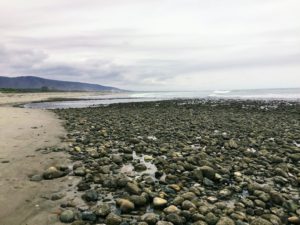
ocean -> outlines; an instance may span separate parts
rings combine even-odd
[[[80,99],[82,100],[70,101],[58,101],[52,102],[30,103],[23,106],[29,108],[41,108],[45,109],[68,108],[77,108],[90,107],[100,105],[106,105],[116,103],[136,102],[155,101],[163,100],[180,99],[226,99],[257,100],[272,100],[295,101],[300,102],[300,88],[286,88],[284,89],[262,89],[240,90],[225,90],[203,91],[191,91],[169,92],[135,92],[121,93],[109,94],[101,96],[85,96]]]

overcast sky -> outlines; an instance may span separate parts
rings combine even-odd
[[[300,87],[300,0],[132,0],[0,0],[0,75],[7,76],[32,75],[47,78],[95,83],[133,90],[183,90],[228,89],[285,87]]]

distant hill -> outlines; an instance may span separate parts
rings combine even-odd
[[[99,91],[120,92],[124,90],[122,90],[114,87],[104,86],[96,84],[83,83],[79,82],[74,82],[55,80],[46,79],[38,77],[32,76],[9,77],[0,76],[0,88],[5,89],[35,89],[54,91]]]

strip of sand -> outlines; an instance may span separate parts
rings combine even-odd
[[[72,185],[75,182],[66,177],[48,181],[44,180],[37,182],[30,181],[28,176],[34,174],[41,174],[44,170],[50,166],[61,165],[67,165],[70,163],[65,153],[59,152],[50,152],[44,155],[42,151],[36,151],[37,149],[61,145],[60,139],[65,133],[61,123],[54,113],[45,110],[29,109],[25,109],[6,106],[0,108],[0,225],[13,225],[56,224],[60,224],[57,219],[57,214],[55,207],[60,204],[46,198],[52,194],[67,190],[68,186]],[[15,96],[11,99],[7,98],[1,100],[7,103],[14,103],[18,101]],[[27,95],[26,100],[33,98]],[[39,98],[45,98],[49,96],[42,96]]]
[[[96,96],[103,95],[106,93],[100,92],[56,92],[36,93],[1,93],[0,91],[0,105],[6,105],[19,104],[37,101],[42,101],[53,98],[71,98],[69,99],[91,96]]]

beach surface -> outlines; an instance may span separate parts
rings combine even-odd
[[[81,223],[80,218],[92,224],[116,225],[123,224],[214,225],[266,225],[299,224],[300,218],[300,198],[299,193],[300,169],[299,103],[268,101],[200,100],[178,100],[154,102],[115,104],[102,107],[75,109],[60,109],[54,110],[64,121],[70,146],[69,153],[79,166],[73,167],[73,174],[82,178],[77,186],[78,196],[84,199],[86,205],[72,205],[63,209],[63,215],[72,212],[77,216],[74,223]]]
[[[258,225],[300,224],[300,197],[299,193],[300,169],[299,103],[278,101],[248,101],[226,100],[192,99],[184,100],[114,104],[102,107],[58,109],[51,111],[35,109],[16,108],[5,106],[0,107],[0,225],[16,224],[61,224],[60,221],[71,224],[105,224],[109,225],[132,224],[156,224],[181,225],[185,224],[218,225]]]
[[[44,110],[16,108],[8,105],[28,101],[45,99],[54,96],[54,94],[14,94],[10,95],[2,93],[0,103],[7,105],[0,107],[0,206],[0,225],[39,224],[57,224],[57,214],[55,207],[60,203],[49,200],[50,196],[65,189],[74,182],[72,179],[63,177],[58,179],[54,182],[50,180],[43,180],[36,182],[30,181],[30,176],[36,174],[40,174],[49,167],[64,164],[68,164],[67,154],[61,152],[45,151],[49,147],[63,147],[61,143],[60,138],[64,136],[65,132],[60,121],[54,113]]]

